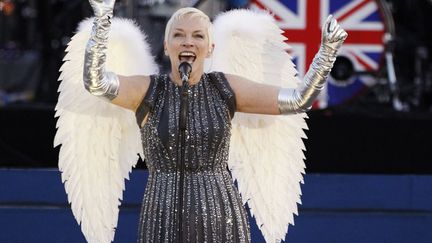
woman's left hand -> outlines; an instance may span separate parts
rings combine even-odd
[[[321,45],[325,47],[330,48],[333,50],[338,50],[348,36],[347,32],[343,29],[341,27],[338,23],[336,19],[331,15],[329,15],[325,23],[322,28],[322,40]]]

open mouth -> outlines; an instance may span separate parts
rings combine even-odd
[[[184,62],[193,63],[195,61],[196,57],[195,53],[188,51],[184,51],[179,54],[179,58],[180,62]]]

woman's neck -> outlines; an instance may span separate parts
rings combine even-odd
[[[203,75],[203,72],[199,72],[195,71],[196,72],[191,72],[189,79],[189,85],[193,85],[197,84],[200,80],[202,75]],[[175,72],[171,71],[170,76],[171,80],[175,82],[175,83],[180,86],[182,85],[182,81],[179,72]]]

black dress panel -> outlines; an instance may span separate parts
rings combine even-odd
[[[203,74],[201,79],[197,84],[190,86],[188,103],[189,107],[186,135],[185,166],[183,192],[180,198],[180,175],[178,162],[180,157],[179,134],[178,123],[179,119],[180,99],[182,87],[177,85],[166,75],[151,76],[151,82],[146,95],[137,111],[137,120],[139,124],[148,112],[148,118],[141,131],[145,159],[149,172],[149,176],[144,196],[140,219],[139,236],[139,242],[178,242],[178,231],[179,227],[178,210],[182,210],[182,242],[250,242],[250,232],[247,216],[239,194],[233,182],[227,166],[228,159],[231,125],[230,121],[235,109],[235,98],[232,90],[222,73]],[[183,197],[183,208],[179,209],[179,199]]]

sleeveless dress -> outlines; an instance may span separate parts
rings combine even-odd
[[[178,229],[181,227],[182,242],[250,242],[250,231],[247,215],[236,187],[227,166],[229,150],[231,119],[235,110],[235,96],[225,77],[222,73],[204,74],[198,83],[190,86],[188,103],[189,107],[186,134],[186,141],[184,181],[182,197],[180,193],[180,172],[178,163],[180,155],[179,136],[179,129],[178,125],[181,93],[182,87],[177,85],[166,75],[151,76],[149,89],[137,111],[137,121],[140,125],[144,117],[148,113],[147,120],[141,131],[145,160],[149,173],[141,211],[139,227],[138,242],[180,242]],[[181,224],[178,210],[181,210]],[[183,207],[179,209],[181,199]]]

